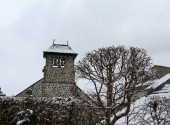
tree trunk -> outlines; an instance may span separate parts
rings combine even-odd
[[[107,99],[107,105],[106,112],[107,110],[106,116],[107,114],[106,119],[106,125],[112,125],[109,123],[111,123],[110,119],[111,121],[111,117],[112,111],[111,113],[112,109],[111,110],[112,106],[112,102],[113,104],[112,100],[113,102],[112,95],[113,85],[109,84],[108,86]]]

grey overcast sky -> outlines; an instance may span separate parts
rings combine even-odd
[[[82,58],[86,52],[102,47],[122,45],[129,46],[134,46],[146,49],[149,56],[151,56],[154,64],[170,66],[170,57],[169,59],[170,51],[170,0],[0,0],[0,59],[1,57],[0,66],[0,84],[2,91],[8,95],[15,95],[43,77],[42,71],[45,61],[43,58],[43,51],[47,49],[51,45],[54,38],[57,39],[55,43],[66,44],[68,39],[70,47],[79,54],[76,61]]]

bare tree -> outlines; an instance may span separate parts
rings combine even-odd
[[[123,46],[120,46],[116,47],[112,46],[112,47],[105,48],[101,48],[87,53],[85,57],[77,63],[76,70],[78,78],[81,78],[89,80],[94,86],[95,90],[95,94],[98,104],[102,111],[106,119],[106,124],[109,125],[114,125],[118,119],[127,115],[130,109],[130,106],[132,102],[134,95],[136,95],[141,89],[143,85],[143,83],[154,78],[154,73],[152,69],[152,67],[151,58],[147,55],[146,50],[134,47],[127,48]]]
[[[157,96],[153,97],[152,97],[147,100],[145,100],[145,103],[141,106],[140,106],[139,110],[135,113],[134,114],[136,118],[136,124],[141,125],[169,125],[170,123],[170,99],[168,98],[164,98]]]

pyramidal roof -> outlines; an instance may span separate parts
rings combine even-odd
[[[77,56],[77,53],[73,51],[69,45],[61,44],[54,44],[52,45],[48,48],[49,49],[43,52],[48,53],[61,53],[72,54],[76,54]]]

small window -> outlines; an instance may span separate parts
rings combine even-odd
[[[53,66],[58,66],[58,59],[57,58],[53,58]]]
[[[60,58],[60,63],[61,67],[64,67],[65,65],[65,58]]]
[[[65,58],[63,57],[57,57],[53,58],[53,67],[65,67]]]

